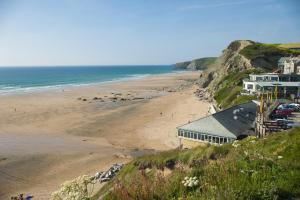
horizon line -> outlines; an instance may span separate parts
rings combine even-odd
[[[26,67],[84,67],[82,66],[91,67],[113,67],[130,66],[171,66],[175,64],[175,63],[173,64],[123,64],[107,64],[109,65],[101,64],[91,64],[83,65],[85,64],[75,65],[0,65],[0,68],[8,68],[13,67],[17,68]]]

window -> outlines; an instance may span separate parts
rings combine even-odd
[[[212,142],[212,137],[210,136],[208,136],[208,141],[211,142]]]
[[[216,137],[216,143],[219,143],[219,137]]]
[[[274,81],[278,81],[278,78],[276,77],[271,77],[271,80]]]
[[[191,136],[191,132],[188,132],[188,138],[192,137]]]
[[[202,134],[201,136],[201,140],[204,141],[204,136],[206,135]]]
[[[198,140],[201,140],[201,135],[202,134],[198,133]]]
[[[208,135],[205,135],[205,141],[208,141]]]
[[[197,133],[194,133],[194,139],[197,139]]]
[[[224,137],[224,143],[227,143],[228,142],[226,137],[225,139]]]
[[[247,84],[247,89],[253,89],[253,84]]]
[[[225,138],[220,138],[220,144],[222,144],[224,140],[223,139]]]
[[[184,132],[184,137],[187,137],[187,132]]]
[[[216,137],[212,137],[212,142],[215,143],[216,143]]]

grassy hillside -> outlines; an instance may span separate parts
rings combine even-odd
[[[215,57],[204,57],[206,58],[201,58],[193,60],[192,61],[187,68],[193,68],[197,70],[202,70],[207,69],[207,67],[213,63],[214,63],[217,58]]]
[[[214,63],[217,58],[215,57],[205,57],[203,58],[195,59],[191,61],[181,62],[177,63],[173,65],[175,69],[180,69],[197,70],[202,70],[207,69],[207,67],[213,63]]]
[[[296,56],[300,55],[300,52],[295,50],[291,50],[286,48],[282,48],[279,44],[269,44],[257,43],[253,43],[253,44],[246,47],[241,50],[240,53],[242,55],[246,58],[250,60],[251,65],[256,68],[262,68],[266,70],[273,71],[277,69],[278,60],[282,57],[291,56]]]
[[[215,84],[216,86],[214,91],[213,89],[213,95],[218,105],[222,108],[227,108],[236,104],[243,103],[256,98],[253,96],[241,96],[240,93],[242,89],[242,80],[248,77],[249,74],[253,73],[272,72],[278,70],[278,61],[281,57],[286,56],[294,55],[295,56],[300,55],[300,52],[281,47],[284,44],[266,44],[262,43],[252,42],[253,43],[241,49],[238,54],[248,59],[251,64],[251,68],[247,70],[240,68],[243,64],[240,57],[230,57],[226,59],[225,63],[222,64],[225,66],[232,66],[233,71],[229,71],[227,76],[220,74],[219,80]],[[239,44],[240,41],[230,43],[229,48],[235,44]],[[233,63],[227,63],[228,60],[233,60]],[[285,47],[289,47],[288,43]],[[235,54],[231,55],[235,56]]]
[[[214,98],[219,106],[222,108],[227,108],[231,106],[243,103],[256,98],[253,96],[240,96],[240,93],[242,90],[243,79],[248,78],[250,73],[259,73],[263,72],[262,70],[258,69],[253,69],[249,70],[241,71],[237,70],[222,78],[217,89],[214,94]]]
[[[288,43],[284,44],[280,44],[277,46],[284,48],[300,48],[300,43]]]
[[[97,195],[104,194],[104,199],[120,200],[137,199],[149,200],[156,199],[168,200],[171,199],[186,199],[190,200],[207,199],[288,199],[300,197],[300,134],[300,127],[291,131],[274,134],[264,139],[258,139],[250,137],[238,142],[221,146],[213,146],[199,147],[189,150],[177,151],[179,150],[164,152],[139,158],[126,165],[115,178],[104,187]],[[185,186],[182,182],[187,177],[195,177],[194,185]]]
[[[180,62],[175,64],[173,64],[173,68],[176,69],[187,69],[187,67],[191,62],[192,61],[188,61],[184,62]]]

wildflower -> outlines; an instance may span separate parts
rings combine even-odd
[[[232,144],[233,147],[236,148],[239,146],[240,146],[240,145],[236,139]]]
[[[190,187],[191,188],[197,186],[199,183],[199,181],[197,177],[185,177],[183,181],[182,180],[182,184],[186,187]]]
[[[282,156],[278,156],[278,159],[282,159],[284,157]]]
[[[249,155],[247,151],[244,151],[245,156],[248,156]]]

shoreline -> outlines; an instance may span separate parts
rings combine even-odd
[[[8,90],[0,90],[0,97],[3,96],[23,95],[47,92],[54,92],[71,89],[75,89],[79,87],[99,86],[112,84],[116,84],[129,81],[140,80],[147,78],[173,75],[190,72],[191,71],[183,70],[174,70],[172,71],[167,73],[153,74],[141,74],[131,75],[127,77],[117,78],[110,80],[93,82],[87,83],[89,82],[83,83],[71,83],[52,85],[39,86],[25,87],[21,87],[17,88],[12,91]]]
[[[59,185],[65,181],[70,180],[83,174],[94,174],[98,171],[106,170],[110,165],[117,162],[122,163],[128,162],[134,157],[152,151],[160,151],[175,148],[178,142],[176,138],[176,127],[179,125],[207,114],[209,103],[198,99],[194,93],[197,88],[192,81],[199,78],[199,72],[188,72],[177,74],[153,76],[124,82],[84,87],[77,87],[71,90],[51,92],[44,92],[24,95],[0,96],[0,114],[7,117],[0,119],[0,199],[19,193],[33,194],[38,199],[50,199],[50,193],[58,189]]]

